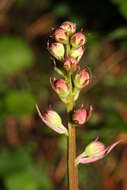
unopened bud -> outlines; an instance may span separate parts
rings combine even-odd
[[[74,34],[71,39],[71,43],[72,47],[77,48],[78,48],[84,45],[86,41],[86,39],[83,33],[82,32],[78,32]]]
[[[60,28],[64,29],[68,36],[69,35],[70,36],[76,32],[76,24],[68,21],[64,22],[63,22],[60,27]]]
[[[88,85],[90,80],[90,77],[88,72],[84,69],[81,71],[78,72],[80,73],[77,73],[74,79],[74,83],[75,87],[81,89]]]
[[[104,155],[105,151],[105,145],[102,143],[98,141],[93,141],[95,142],[92,142],[88,145],[86,147],[84,152],[86,156],[90,156],[88,157],[95,156],[99,156]]]
[[[64,50],[64,45],[60,43],[52,43],[50,47],[50,51],[53,56],[57,59],[61,61],[64,59],[65,49]]]
[[[71,51],[70,55],[76,59],[78,62],[80,60],[84,52],[84,48],[82,47],[80,47],[76,49],[74,48],[72,48]]]
[[[58,42],[65,44],[68,42],[68,37],[64,29],[60,28],[56,29],[56,30],[54,34],[55,40]]]
[[[69,93],[69,89],[65,81],[66,80],[60,79],[54,81],[54,86],[55,90],[60,97],[63,98],[67,97]]]
[[[64,64],[64,69],[65,67],[66,71],[70,71],[72,74],[75,70],[76,71],[78,63],[77,63],[76,59],[72,57],[68,57],[65,61]]]
[[[92,111],[92,106],[90,106],[89,110],[88,110],[83,107],[82,107],[74,112],[72,116],[73,121],[78,124],[81,125],[86,123],[91,115]]]

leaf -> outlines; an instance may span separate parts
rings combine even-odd
[[[13,74],[16,72],[20,71],[21,69],[25,69],[31,66],[32,66],[34,59],[34,55],[31,49],[28,44],[24,39],[16,37],[5,36],[0,38],[0,74],[4,75]]]
[[[25,91],[12,91],[5,97],[5,101],[8,113],[10,114],[14,114],[14,115],[22,117],[21,116],[33,115],[32,114],[34,113],[35,109],[35,99],[34,95],[29,92]]]

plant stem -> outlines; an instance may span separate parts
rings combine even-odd
[[[72,79],[72,77],[70,73],[68,73],[67,77],[67,81],[70,92],[69,103],[67,104],[68,120],[68,130],[69,136],[68,134],[67,157],[68,173],[68,190],[78,190],[78,177],[77,166],[75,165],[76,153],[76,129],[71,122],[70,116],[72,111],[73,111],[74,105],[74,98],[72,94],[73,94]],[[66,46],[66,56],[68,57],[70,53],[70,46],[68,43]]]
[[[76,151],[76,132],[75,127],[71,127],[73,126],[69,123],[68,124],[68,129],[69,133],[68,142],[68,174],[69,190],[78,190],[78,181],[77,170],[77,166],[75,165]]]
[[[70,121],[69,120],[68,123],[68,134],[69,132],[68,141],[68,145],[67,149],[68,153],[67,152],[68,158],[67,157],[68,162],[68,189],[71,190],[78,190],[78,175],[77,166],[75,165],[76,153],[76,129]],[[68,116],[69,116],[73,109],[74,105],[74,103],[72,102],[67,106]],[[70,120],[70,118],[68,119]]]

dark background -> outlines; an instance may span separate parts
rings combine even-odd
[[[50,130],[40,121],[35,108],[35,103],[38,103],[39,107],[44,110],[50,105],[63,116],[63,121],[66,125],[66,114],[64,106],[50,87],[49,78],[53,73],[53,66],[50,55],[47,50],[47,40],[52,31],[52,28],[56,28],[62,22],[67,20],[76,22],[78,30],[82,28],[87,39],[87,49],[81,61],[81,67],[88,67],[93,77],[90,86],[81,92],[80,99],[77,104],[79,107],[82,103],[86,106],[93,105],[94,110],[91,118],[86,126],[82,127],[77,130],[77,154],[81,153],[86,145],[97,137],[108,146],[110,144],[119,139],[125,140],[104,159],[93,164],[79,166],[79,172],[80,190],[127,190],[127,98],[127,0],[95,0],[75,1],[31,0],[0,0],[0,190],[63,190],[67,189],[66,165],[66,137],[58,135],[54,132]]]

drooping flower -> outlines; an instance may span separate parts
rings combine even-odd
[[[83,107],[82,107],[74,112],[72,116],[72,120],[76,123],[80,125],[81,125],[87,122],[91,115],[93,109],[91,105],[89,109],[90,110],[88,110]]]
[[[70,71],[70,73],[74,73],[72,72],[76,71],[78,64],[75,58],[71,57],[68,57],[64,62],[64,69],[65,67],[66,71]]]
[[[56,42],[54,43],[52,43],[49,49],[51,54],[57,59],[60,61],[62,61],[64,58],[65,52],[64,45],[60,43]]]
[[[84,52],[84,48],[82,46],[78,48],[77,49],[73,48],[71,50],[70,56],[73,57],[79,62]]]
[[[74,79],[74,83],[75,87],[81,89],[88,85],[90,80],[90,76],[88,72],[84,69],[83,70],[78,72],[75,77]]]
[[[69,35],[70,36],[76,32],[76,24],[68,21],[64,22],[63,22],[60,27],[60,28],[64,29],[68,36]]]
[[[92,163],[103,158],[111,152],[115,147],[116,146],[122,141],[120,140],[112,144],[106,148],[104,144],[101,142],[97,140],[96,140],[92,142],[88,145],[86,147],[83,153],[80,154],[76,159],[76,165],[78,165],[80,163],[85,164]]]
[[[41,113],[37,105],[36,106],[37,111],[39,115],[39,116],[44,123],[50,128],[57,132],[57,133],[62,134],[68,135],[68,132],[66,128],[62,123],[61,117],[60,117],[58,113],[51,109],[50,109],[46,111],[42,114]]]
[[[84,45],[86,41],[86,39],[83,33],[82,32],[78,32],[74,34],[71,38],[71,43],[72,47],[77,48],[78,48]]]
[[[54,35],[56,41],[61,43],[66,44],[68,41],[68,37],[64,29],[60,28],[59,28],[55,30]]]

